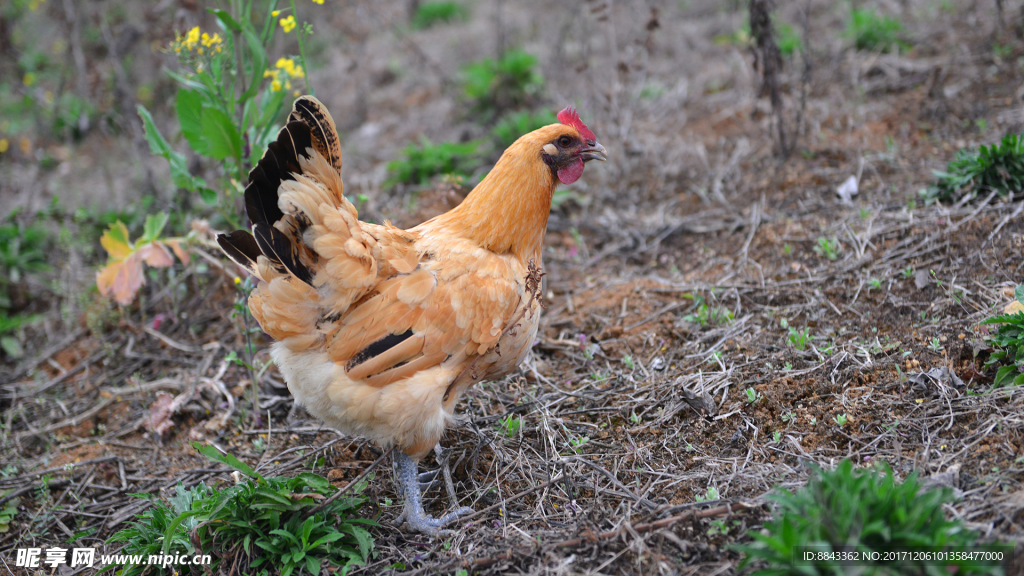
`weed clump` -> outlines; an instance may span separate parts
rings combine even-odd
[[[890,467],[884,463],[871,469],[855,470],[850,460],[843,460],[835,470],[827,471],[814,466],[807,485],[794,493],[779,489],[768,497],[778,505],[774,516],[762,533],[753,533],[754,543],[736,547],[746,553],[741,568],[755,561],[764,561],[768,566],[754,574],[845,574],[847,566],[827,555],[840,552],[857,553],[861,558],[877,555],[878,563],[860,563],[857,568],[867,574],[947,574],[950,567],[958,574],[992,574],[999,567],[953,558],[941,563],[916,559],[892,559],[889,555],[896,551],[910,550],[928,553],[958,551],[975,543],[976,535],[965,528],[961,520],[946,520],[942,506],[953,499],[950,489],[923,490],[915,471],[902,484],[896,480]],[[807,559],[804,552],[823,553],[815,559]]]
[[[537,69],[537,58],[521,49],[508,50],[499,60],[487,58],[471,63],[463,68],[463,92],[466,99],[473,104],[477,111],[495,114],[500,110],[521,108],[530,104],[539,94],[543,86],[544,79]]]
[[[981,146],[978,151],[958,150],[953,161],[949,162],[945,171],[934,171],[937,181],[935,185],[921,192],[927,202],[936,200],[954,202],[958,201],[966,196],[976,197],[981,193],[994,191],[1002,197],[1020,193],[1024,188],[1024,138],[1016,134],[1007,134],[1001,141],[990,146]]]
[[[479,142],[473,141],[462,143],[447,142],[435,143],[424,137],[419,144],[412,144],[401,151],[403,158],[392,161],[387,165],[388,179],[384,186],[392,186],[396,184],[404,184],[421,185],[426,184],[436,175],[454,175],[469,176],[482,163],[478,153]]]
[[[1000,324],[996,333],[985,340],[994,350],[984,364],[985,368],[998,367],[993,382],[996,387],[1005,384],[1019,385],[1024,384],[1024,311],[1013,313],[1006,313],[985,319],[981,324]],[[1015,290],[1015,296],[1018,303],[1024,306],[1024,285],[1018,285]]]
[[[903,50],[910,48],[910,43],[901,38],[904,28],[902,23],[897,19],[892,17],[879,15],[874,9],[861,8],[853,10],[845,32],[845,36],[854,40],[855,47],[859,50],[876,50],[883,51],[892,49]]]
[[[223,490],[212,489],[201,484],[186,491],[180,483],[169,505],[157,501],[129,527],[114,534],[107,542],[127,542],[120,554],[141,558],[142,563],[123,566],[120,576],[138,576],[142,574],[173,574],[172,569],[145,565],[150,555],[184,554],[190,556],[214,550],[213,565],[198,568],[194,573],[215,569],[221,558],[241,556],[238,573],[266,574],[268,568],[283,576],[305,572],[314,575],[339,569],[342,575],[355,566],[365,564],[374,546],[373,536],[362,526],[377,524],[372,520],[355,517],[355,513],[367,499],[358,495],[366,486],[365,480],[355,487],[351,496],[339,498],[318,509],[336,490],[327,479],[313,473],[301,473],[293,478],[265,478],[231,455],[222,455],[211,446],[194,445],[201,453],[248,476],[245,481]]]
[[[411,21],[412,28],[419,30],[429,28],[435,25],[464,21],[468,18],[469,11],[465,5],[452,1],[429,1],[419,5]]]

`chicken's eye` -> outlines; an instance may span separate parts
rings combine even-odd
[[[570,137],[566,136],[563,136],[559,138],[558,142],[560,146],[565,147],[569,146],[570,145],[572,141]]]

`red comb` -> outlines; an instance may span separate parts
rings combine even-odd
[[[596,141],[596,137],[592,131],[580,120],[578,113],[574,106],[568,106],[557,114],[557,120],[562,124],[575,128],[586,141]]]

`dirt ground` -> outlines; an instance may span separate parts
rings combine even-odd
[[[413,224],[459,201],[450,186],[416,193],[383,189],[384,165],[421,134],[436,142],[474,138],[484,131],[466,111],[455,82],[462,64],[516,44],[539,56],[546,82],[543,98],[554,110],[574,101],[609,152],[609,163],[589,165],[572,199],[553,208],[544,256],[546,308],[538,341],[517,373],[471,390],[427,469],[447,462],[460,504],[479,511],[439,540],[405,533],[390,523],[401,509],[388,464],[376,469],[365,514],[379,517],[376,558],[352,574],[650,574],[734,574],[741,556],[728,545],[746,540],[771,514],[764,497],[775,485],[795,489],[807,479],[806,463],[887,461],[901,477],[913,471],[955,488],[960,499],[946,509],[989,540],[1024,543],[1024,393],[1015,387],[993,389],[980,321],[1008,304],[1024,263],[1024,201],[988,196],[957,205],[926,204],[918,197],[956,152],[1024,131],[1024,5],[1009,1],[935,2],[920,0],[860,2],[902,19],[911,48],[899,54],[855,50],[843,33],[850,6],[826,1],[780,2],[775,16],[806,35],[810,73],[799,55],[785,57],[782,78],[786,127],[799,138],[789,159],[779,157],[772,109],[746,44],[728,40],[746,21],[742,2],[592,0],[541,7],[533,3],[479,0],[469,21],[410,33],[407,2],[326,4],[314,38],[311,80],[343,132],[347,193],[368,195],[363,217]],[[16,468],[0,480],[0,490],[29,488],[10,531],[0,535],[0,554],[8,563],[15,547],[48,546],[82,530],[93,530],[81,543],[111,551],[103,541],[149,504],[130,493],[167,493],[175,484],[227,483],[231,476],[193,451],[191,441],[210,441],[270,475],[313,469],[344,485],[383,454],[363,440],[339,435],[297,409],[275,368],[260,378],[260,420],[252,418],[249,373],[223,359],[245,345],[232,320],[235,272],[219,254],[180,269],[173,283],[149,281],[137,305],[120,309],[88,292],[96,254],[57,261],[61,285],[38,303],[50,319],[30,331],[25,360],[3,366],[0,460]],[[74,206],[136,201],[151,194],[157,207],[174,204],[166,163],[149,157],[131,119],[120,133],[93,132],[79,143],[39,141],[62,160],[48,172],[15,151],[0,157],[0,208],[39,208],[55,195]],[[159,70],[168,56],[151,50],[203,16],[194,2],[167,2],[159,9],[126,4],[119,33],[136,32],[127,84],[148,86],[165,126],[172,87]],[[190,395],[162,437],[147,431],[150,410],[160,394]],[[455,505],[437,488],[426,495],[428,512],[441,513]],[[846,202],[835,191],[853,175],[860,192]],[[510,413],[522,419],[515,434],[502,433],[500,424]],[[90,74],[114,76],[100,57]],[[109,3],[83,4],[86,19]],[[830,260],[819,239],[839,248]],[[268,358],[263,336],[257,358]]]

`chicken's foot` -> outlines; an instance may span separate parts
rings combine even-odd
[[[456,520],[461,516],[473,512],[472,508],[462,507],[439,518],[434,518],[426,514],[421,503],[420,481],[417,463],[404,453],[396,452],[395,459],[398,466],[398,479],[403,492],[405,501],[403,510],[396,522],[400,525],[403,521],[408,524],[410,529],[433,536],[452,531],[440,529],[444,526]]]

